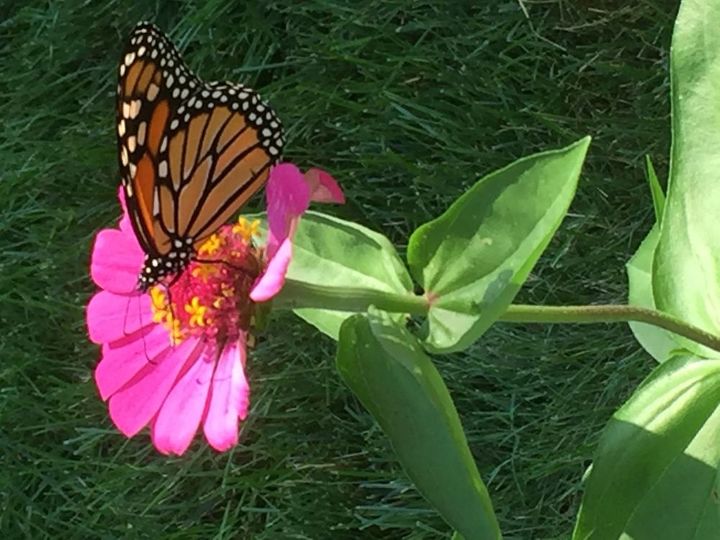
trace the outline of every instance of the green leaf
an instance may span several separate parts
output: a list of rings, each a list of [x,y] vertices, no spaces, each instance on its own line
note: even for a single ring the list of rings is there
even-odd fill
[[[720,64],[720,11],[716,3],[703,0],[684,0],[676,20],[671,50],[672,148],[669,186],[662,228],[654,262],[653,279],[654,295],[658,308],[714,334],[720,334],[720,239],[717,214],[720,207],[720,183],[717,178],[720,167],[720,154],[717,147],[720,140]],[[708,356],[712,351],[685,339],[684,346],[697,353]]]
[[[646,176],[650,189],[652,197],[656,219],[659,224],[662,222],[662,215],[664,210],[665,200],[665,195],[661,186],[653,165],[650,156],[646,154]]]
[[[502,314],[513,299],[560,224],[574,195],[578,178],[591,139],[587,137],[566,148],[542,153],[524,158],[479,180],[471,189],[454,202],[446,212],[436,219],[419,227],[412,235],[408,248],[408,257],[411,273],[424,289],[432,304],[428,315],[426,347],[433,352],[448,352],[462,349],[470,345]]]
[[[672,358],[658,367],[619,411],[613,417],[604,431],[586,485],[586,489],[573,536],[574,540],[600,540],[622,538],[665,540],[685,539],[690,540],[716,539],[720,530],[720,513],[718,509],[720,450],[720,360],[707,360],[686,355]]]
[[[656,308],[653,296],[651,271],[653,258],[659,237],[659,227],[655,224],[636,252],[626,265],[629,286],[628,303],[637,306],[652,309]],[[655,326],[643,323],[629,322],[630,327],[635,337],[642,347],[658,361],[663,362],[670,358],[672,351],[680,348],[677,336]]]
[[[286,277],[290,279],[307,283],[341,288],[360,288],[413,295],[413,283],[404,264],[387,238],[380,234],[360,225],[316,212],[309,212],[303,216],[293,241],[293,258]],[[328,335],[337,339],[342,322],[353,313],[305,308],[294,310],[296,314]],[[279,293],[283,298],[289,291]],[[399,320],[403,315],[395,315]],[[302,305],[302,299],[297,300]]]
[[[487,490],[482,481],[469,448],[456,410],[442,378],[415,338],[404,328],[396,324],[385,314],[357,314],[349,319],[341,327],[336,364],[343,379],[374,417],[390,440],[405,470],[420,491],[435,507],[451,526],[468,540],[500,539],[500,533]]]

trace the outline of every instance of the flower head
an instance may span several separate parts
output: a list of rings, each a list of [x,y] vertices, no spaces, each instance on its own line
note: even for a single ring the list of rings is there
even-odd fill
[[[91,276],[101,290],[92,297],[87,307],[86,319],[91,340],[102,345],[102,356],[95,372],[95,379],[102,399],[108,401],[111,419],[124,435],[131,437],[150,424],[153,443],[163,453],[184,454],[201,424],[206,439],[213,448],[223,452],[238,442],[238,423],[246,417],[249,404],[249,385],[245,376],[246,348],[256,302],[268,301],[281,290],[292,255],[292,237],[298,222],[312,200],[345,202],[340,188],[327,173],[313,168],[303,176],[293,164],[279,164],[271,172],[266,191],[269,232],[266,245],[257,244],[259,223],[241,218],[236,222],[222,227],[199,248],[195,258],[181,273],[143,293],[137,290],[137,277],[145,258],[131,227],[121,190],[119,196],[123,211],[119,227],[100,231],[96,237],[91,258]]]

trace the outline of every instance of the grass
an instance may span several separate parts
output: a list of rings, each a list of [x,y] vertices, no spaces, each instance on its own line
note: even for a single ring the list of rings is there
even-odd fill
[[[91,381],[99,351],[86,338],[82,308],[93,290],[86,269],[93,232],[117,219],[113,101],[120,42],[138,19],[153,19],[175,38],[191,65],[205,78],[241,80],[262,90],[290,128],[287,158],[304,166],[319,165],[333,172],[346,190],[350,203],[332,212],[386,232],[402,251],[409,232],[441,211],[481,175],[529,153],[566,144],[588,133],[595,137],[577,197],[564,224],[517,300],[544,303],[619,302],[626,296],[623,266],[651,225],[652,207],[641,169],[644,154],[651,154],[662,177],[667,168],[669,125],[667,53],[676,3],[642,0],[624,8],[616,2],[500,1],[487,4],[329,1],[252,3],[210,2],[3,2],[0,26],[0,359],[0,528],[7,538],[71,537],[317,539],[330,538],[448,539],[450,530],[405,478],[380,430],[337,377],[333,365],[334,344],[288,314],[277,317],[250,361],[253,409],[242,430],[242,444],[227,455],[216,455],[198,439],[184,458],[168,459],[154,452],[145,433],[128,442],[112,426]],[[468,352],[436,359],[458,406],[473,452],[492,496],[506,539],[568,538],[581,495],[581,481],[603,424],[653,366],[624,326],[497,326]]]

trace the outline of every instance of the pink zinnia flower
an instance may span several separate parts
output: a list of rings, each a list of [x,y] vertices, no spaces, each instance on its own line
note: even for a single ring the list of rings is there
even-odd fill
[[[238,442],[238,422],[246,417],[249,404],[249,385],[245,375],[246,349],[255,303],[269,300],[281,290],[292,255],[292,238],[299,219],[312,201],[345,202],[342,192],[330,174],[313,168],[303,176],[293,164],[280,164],[272,169],[266,189],[268,236],[264,249],[252,243],[259,224],[241,218],[237,223],[223,226],[202,245],[195,260],[178,275],[168,290],[163,284],[152,287],[146,294],[138,291],[137,282],[144,256],[132,229],[121,190],[119,197],[124,212],[118,229],[104,229],[96,236],[91,263],[92,280],[102,289],[93,296],[87,306],[87,322],[90,340],[102,346],[102,356],[95,372],[95,379],[102,399],[108,401],[110,418],[124,435],[132,437],[149,423],[153,443],[161,453],[184,454],[200,425],[209,444],[218,451],[228,450]]]

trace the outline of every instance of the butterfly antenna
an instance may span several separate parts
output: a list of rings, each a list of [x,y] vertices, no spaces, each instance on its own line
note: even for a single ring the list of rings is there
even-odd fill
[[[230,263],[230,262],[223,260],[203,259],[195,258],[194,261],[205,264],[223,264],[235,270],[243,272],[256,278],[258,273],[257,269],[246,266],[238,266]]]
[[[153,365],[156,365],[156,362],[150,356],[147,347],[147,343],[145,339],[145,334],[144,330],[145,326],[143,323],[143,316],[141,302],[142,295],[137,295],[138,301],[138,315],[140,323],[140,326],[143,332],[142,336],[143,344],[143,348],[144,352],[147,362]],[[142,294],[144,294],[150,294],[146,292]]]
[[[130,332],[128,332],[128,320],[130,308],[130,305],[132,301],[132,297],[130,296],[129,296],[126,304],[125,311],[123,319],[123,335],[126,337],[130,335]]]
[[[174,348],[178,343],[175,336],[175,328],[174,323],[176,315],[174,311],[174,304],[172,300],[172,294],[171,287],[178,281],[180,277],[180,273],[176,273],[172,278],[168,284],[162,284],[165,288],[167,297],[167,302],[168,308],[170,312],[172,323],[172,329],[169,331],[170,335],[171,346]]]

